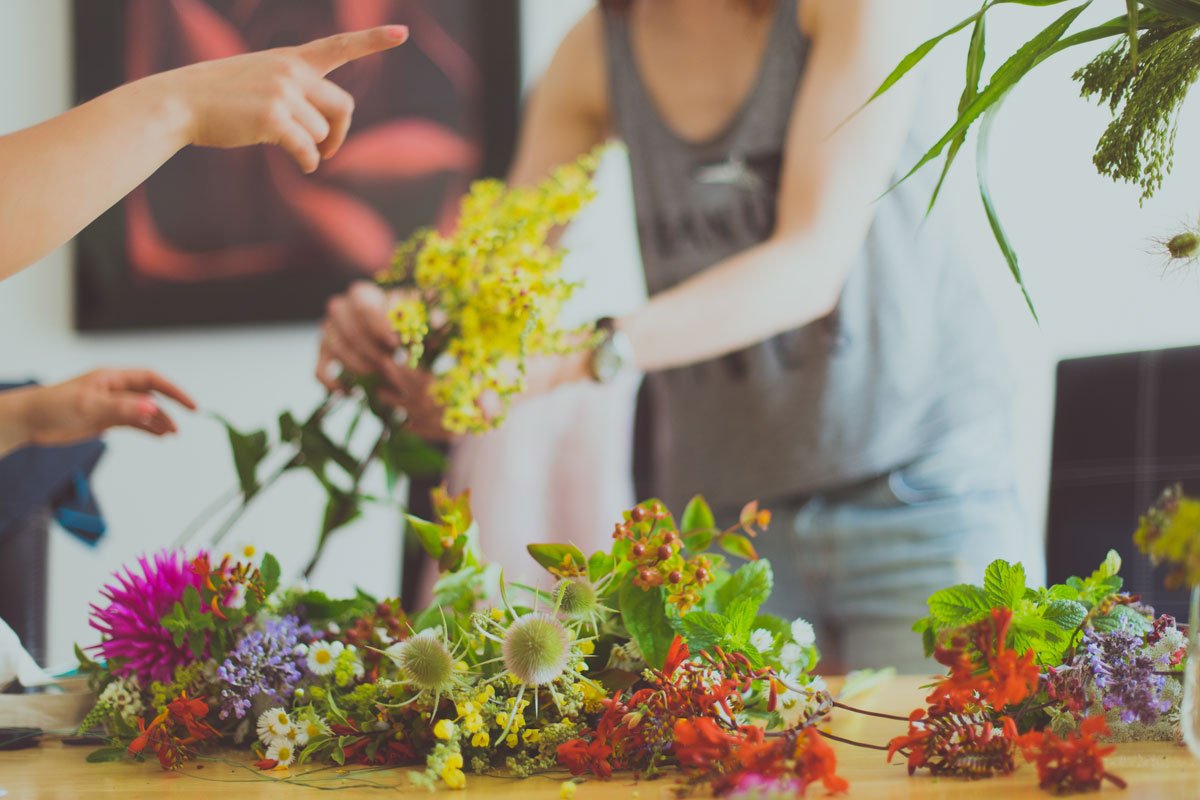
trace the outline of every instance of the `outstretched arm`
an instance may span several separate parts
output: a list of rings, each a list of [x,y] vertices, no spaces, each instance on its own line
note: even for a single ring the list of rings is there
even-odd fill
[[[65,243],[187,145],[227,148],[258,144],[278,145],[288,151],[306,172],[311,172],[343,144],[353,112],[353,98],[324,76],[349,61],[396,46],[407,39],[406,27],[387,26],[354,33],[342,34],[302,45],[196,64],[149,77],[121,87],[42,124],[0,138],[0,281],[8,277]]]

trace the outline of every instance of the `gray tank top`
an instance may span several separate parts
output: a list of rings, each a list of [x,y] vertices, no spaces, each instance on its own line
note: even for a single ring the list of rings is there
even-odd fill
[[[718,507],[731,508],[749,500],[782,501],[851,486],[936,452],[945,453],[951,483],[987,462],[1005,441],[1006,386],[995,328],[968,268],[935,216],[924,220],[931,184],[921,179],[906,183],[877,203],[875,220],[832,316],[719,359],[648,375],[640,413],[648,413],[650,424],[642,428],[640,491],[657,496],[677,509],[698,492]],[[778,0],[760,73],[744,105],[720,134],[700,144],[683,140],[663,121],[637,69],[625,13],[606,12],[606,44],[614,118],[631,162],[637,224],[648,292],[659,293],[768,238],[774,229],[784,143],[810,45],[796,24],[798,0]],[[1008,482],[1010,464],[998,464],[982,481]],[[898,167],[913,164],[921,153],[915,136]],[[754,314],[753,308],[729,308],[729,314]]]

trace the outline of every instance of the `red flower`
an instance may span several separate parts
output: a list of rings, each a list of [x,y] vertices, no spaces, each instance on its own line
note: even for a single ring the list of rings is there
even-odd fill
[[[589,772],[603,779],[611,777],[613,770],[608,760],[613,749],[599,739],[589,742],[576,738],[560,744],[557,748],[558,761],[568,768],[572,774],[578,776]]]
[[[1125,780],[1105,771],[1103,759],[1116,749],[1112,746],[1100,746],[1095,737],[1109,734],[1108,727],[1102,715],[1084,719],[1078,730],[1062,740],[1050,731],[1028,733],[1018,739],[1027,761],[1036,762],[1040,788],[1062,793],[1099,789],[1105,778],[1122,789],[1126,786]]]
[[[808,785],[820,781],[829,793],[846,792],[849,788],[848,781],[836,774],[837,762],[836,755],[828,743],[815,728],[806,728],[797,740],[794,756],[796,763],[795,773]]]
[[[908,734],[895,738],[889,743],[888,762],[897,754],[906,752],[908,771],[910,775],[920,768],[928,768],[933,775],[949,775],[973,778],[989,777],[996,774],[1007,775],[1015,769],[1014,755],[1017,744],[1017,728],[1010,718],[1002,716],[999,727],[983,712],[969,713],[945,709],[930,708],[929,712],[920,708],[911,713]]]
[[[219,736],[217,731],[203,719],[209,712],[208,705],[201,699],[189,699],[184,692],[179,698],[169,703],[166,709],[152,720],[148,726],[140,717],[138,721],[139,735],[129,744],[128,753],[138,755],[148,748],[154,753],[163,769],[174,770],[195,754],[194,744]]]
[[[742,737],[729,734],[709,718],[700,717],[693,719],[679,719],[674,724],[674,753],[681,767],[708,770],[721,765],[725,765],[733,759],[737,746],[743,742]]]

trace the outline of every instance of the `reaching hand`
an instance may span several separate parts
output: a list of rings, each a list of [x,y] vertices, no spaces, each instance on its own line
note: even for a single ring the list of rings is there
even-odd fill
[[[205,147],[230,148],[258,144],[278,145],[287,151],[306,173],[315,171],[322,159],[332,157],[345,141],[354,108],[354,99],[345,91],[324,76],[348,62],[401,45],[408,37],[407,27],[394,25],[332,36],[295,47],[286,47],[191,65],[145,79],[149,85],[161,88],[172,102],[181,101],[186,113],[187,142]]]
[[[194,401],[180,389],[156,373],[144,370],[103,369],[91,372],[56,385],[14,390],[10,393],[20,402],[20,418],[24,430],[23,443],[42,445],[65,445],[94,437],[110,428],[120,426],[136,428],[158,436],[176,432],[178,428],[154,398],[156,393],[174,400],[192,411],[196,408]]]

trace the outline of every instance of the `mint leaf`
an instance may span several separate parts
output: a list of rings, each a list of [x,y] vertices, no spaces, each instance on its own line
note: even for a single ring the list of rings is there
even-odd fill
[[[750,599],[756,607],[762,605],[770,596],[773,586],[773,572],[769,561],[764,559],[743,564],[716,592],[717,611],[728,614],[731,606],[736,599],[743,597]]]
[[[693,611],[682,617],[674,620],[674,627],[684,638],[693,653],[709,649],[724,640],[728,629],[728,621],[720,615],[701,611]]]
[[[760,604],[754,598],[742,595],[731,602],[726,613],[728,621],[728,635],[731,641],[740,643],[748,641]]]
[[[994,607],[1012,608],[1023,598],[1026,590],[1026,577],[1023,565],[1019,563],[1014,564],[1001,560],[995,560],[987,567],[984,580],[984,588],[988,602]]]
[[[1087,613],[1086,607],[1080,602],[1069,600],[1053,600],[1044,606],[1042,617],[1065,631],[1073,631],[1082,623]]]
[[[931,614],[940,627],[955,627],[975,622],[983,618],[990,610],[991,606],[983,590],[970,584],[961,584],[938,591],[929,597],[928,604]]]
[[[263,581],[265,594],[269,595],[275,591],[279,584],[280,576],[280,566],[276,558],[271,553],[265,553],[259,570]]]

